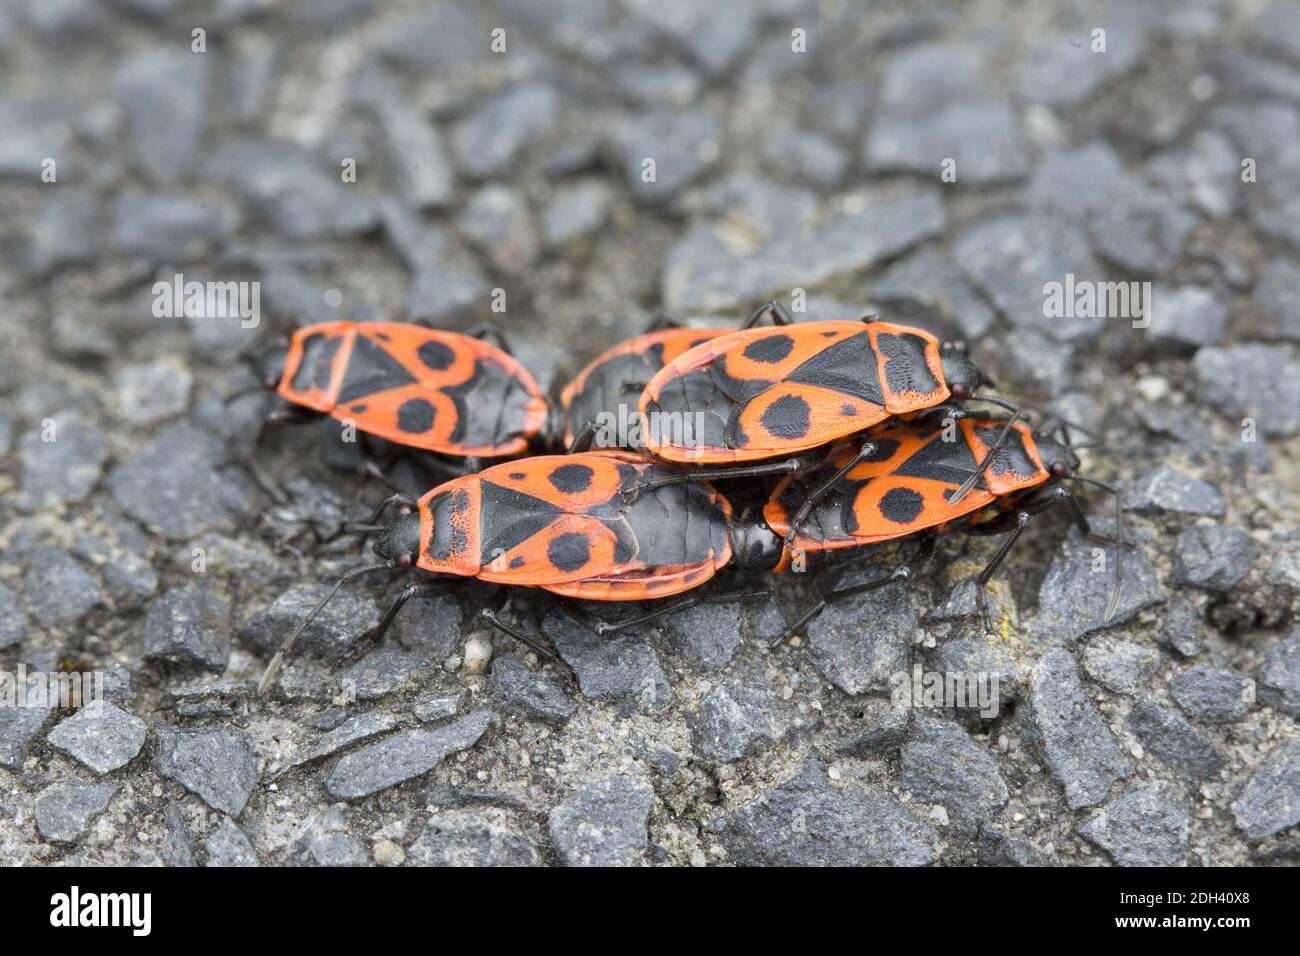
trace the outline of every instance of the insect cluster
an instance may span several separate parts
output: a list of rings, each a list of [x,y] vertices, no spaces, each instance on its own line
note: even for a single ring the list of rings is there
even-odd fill
[[[267,357],[264,383],[285,401],[266,421],[297,420],[327,414],[353,425],[358,432],[425,454],[454,476],[414,499],[397,492],[349,531],[375,535],[371,549],[382,561],[346,573],[286,641],[261,680],[265,690],[299,635],[344,581],[372,571],[415,567],[435,576],[403,589],[373,636],[382,635],[406,601],[461,579],[535,588],[590,602],[687,597],[617,624],[588,619],[598,634],[629,628],[698,602],[756,592],[703,595],[699,588],[728,566],[767,571],[803,570],[807,558],[911,536],[918,542],[914,557],[880,580],[843,588],[833,573],[820,601],[792,623],[783,638],[801,628],[831,600],[915,576],[932,557],[936,534],[952,530],[1006,537],[976,581],[977,610],[989,628],[985,585],[1035,515],[1064,504],[1082,533],[1096,538],[1069,482],[1085,481],[1116,495],[1116,571],[1107,618],[1115,612],[1121,579],[1122,515],[1114,488],[1079,474],[1072,433],[1086,429],[1049,417],[1030,428],[1019,405],[984,390],[991,384],[962,350],[921,329],[875,320],[793,322],[781,306],[767,302],[736,329],[689,329],[664,321],[601,354],[549,404],[532,376],[488,330],[466,335],[394,322],[330,322],[299,329],[282,352]],[[482,611],[487,622],[551,657],[548,647],[499,617],[500,604]],[[602,425],[630,407],[637,427],[611,435]],[[369,473],[387,480],[378,462],[368,462]],[[384,525],[379,518],[395,504],[397,513]]]

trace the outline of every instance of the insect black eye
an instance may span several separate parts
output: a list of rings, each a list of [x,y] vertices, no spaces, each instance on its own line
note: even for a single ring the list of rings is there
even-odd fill
[[[414,561],[414,556],[409,553],[404,553],[399,556],[398,561],[399,566],[404,569],[411,567]]]
[[[955,398],[962,399],[968,395],[968,390],[965,384],[961,383],[955,383],[950,386],[951,393]]]
[[[1054,462],[1051,467],[1051,471],[1054,477],[1061,478],[1066,476],[1068,472],[1067,466],[1062,462]]]
[[[397,513],[400,515],[406,515],[412,513],[412,509],[409,505],[403,504],[397,508]]]

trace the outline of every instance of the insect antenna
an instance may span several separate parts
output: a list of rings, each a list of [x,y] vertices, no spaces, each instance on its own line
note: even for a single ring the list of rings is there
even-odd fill
[[[1088,484],[1114,495],[1115,501],[1116,541],[1116,570],[1114,583],[1103,621],[1107,623],[1112,619],[1118,607],[1122,582],[1122,557],[1125,546],[1123,527],[1123,514],[1122,499],[1118,490],[1107,483],[1088,477],[1075,475],[1070,479]]]
[[[304,618],[293,633],[287,638],[272,658],[258,684],[257,696],[263,695],[282,667],[285,659],[299,636],[346,582],[372,571],[390,569],[393,565],[387,563],[372,565],[355,568],[343,574],[328,592],[324,595]]]

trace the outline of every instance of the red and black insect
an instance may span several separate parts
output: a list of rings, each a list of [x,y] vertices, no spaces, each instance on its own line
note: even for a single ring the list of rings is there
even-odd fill
[[[350,571],[317,606],[274,658],[261,684],[267,686],[298,635],[345,580],[371,571],[417,567],[433,574],[543,589],[563,596],[596,601],[640,600],[672,596],[698,588],[729,564],[752,570],[785,570],[790,564],[784,536],[808,552],[833,551],[961,525],[977,533],[1011,532],[978,580],[979,610],[984,613],[983,587],[1034,515],[1065,501],[1085,534],[1091,530],[1078,502],[1059,481],[1074,478],[1079,463],[1070,448],[1019,424],[1007,429],[1013,438],[994,448],[1006,420],[966,418],[960,422],[961,441],[942,441],[946,428],[905,425],[879,433],[875,454],[859,462],[854,448],[841,449],[803,477],[791,476],[776,488],[763,511],[733,516],[731,504],[708,483],[640,453],[611,451],[540,457],[501,464],[435,487],[379,531],[373,550],[385,562]],[[789,630],[801,627],[829,601],[915,574],[933,552],[933,534],[922,538],[922,555],[885,580],[830,592]],[[792,533],[791,506],[809,500],[800,483],[833,482],[811,515],[808,532]],[[636,626],[704,600],[697,595],[616,624],[600,623],[596,629],[603,635]],[[442,588],[441,584],[423,581],[403,590],[385,615],[375,636],[383,634],[407,600]],[[487,622],[551,657],[550,651],[498,618],[494,607],[483,610]],[[956,490],[978,471],[977,461],[993,452],[985,474],[959,504],[951,504]],[[753,591],[714,595],[711,600],[760,595]],[[1113,615],[1121,572],[1117,563],[1116,587],[1106,617]]]
[[[853,445],[835,447],[822,465],[805,474],[788,476],[777,486],[763,512],[768,526],[804,553],[835,551],[920,535],[918,556],[881,581],[830,592],[827,599],[857,593],[895,580],[913,577],[932,557],[935,534],[956,528],[979,535],[1007,533],[1004,543],[976,579],[976,607],[989,628],[985,586],[1033,517],[1064,503],[1082,534],[1117,545],[1115,583],[1105,615],[1107,621],[1115,614],[1122,580],[1122,511],[1117,491],[1108,484],[1076,474],[1080,463],[1071,447],[1052,438],[1050,428],[1033,431],[1025,425],[1000,418],[962,417],[951,426],[906,425],[877,432],[872,452],[863,459]],[[1093,535],[1081,505],[1063,480],[1086,482],[1116,495],[1116,540]],[[829,481],[830,485],[809,509],[810,492]],[[797,628],[823,607],[825,600],[793,625]],[[958,492],[969,485],[972,476],[978,476],[969,493],[958,498]],[[785,550],[782,566],[789,560],[791,549]]]
[[[1080,464],[1071,446],[1053,439],[1053,425],[1032,431],[1024,424],[944,409],[910,423],[877,431],[865,457],[859,447],[846,442],[833,447],[818,465],[801,468],[777,484],[760,515],[744,514],[732,525],[733,546],[743,567],[788,571],[796,551],[808,556],[853,549],[910,536],[919,537],[918,554],[886,577],[865,584],[836,589],[834,576],[822,599],[785,630],[782,640],[805,625],[831,601],[915,577],[933,556],[936,534],[955,529],[982,535],[1007,533],[1007,538],[976,580],[976,609],[989,629],[985,586],[1034,516],[1065,503],[1082,534],[1117,546],[1115,582],[1105,614],[1108,621],[1117,609],[1122,579],[1122,508],[1114,487],[1076,473]],[[1116,540],[1093,534],[1083,508],[1063,480],[1090,483],[1116,496]],[[606,634],[637,625],[677,609],[671,605],[635,619],[598,626]],[[940,414],[956,416],[952,423],[932,424],[929,419]],[[641,494],[664,477],[639,485]]]
[[[415,567],[442,577],[474,578],[500,584],[540,588],[563,596],[598,601],[624,601],[671,596],[700,586],[733,559],[731,507],[707,482],[677,482],[643,495],[630,495],[629,489],[680,470],[635,452],[606,451],[528,458],[505,463],[439,485],[414,502],[396,495],[386,501],[410,508],[381,529],[372,549],[385,563],[353,570],[338,583],[369,571]],[[376,637],[382,634],[407,600],[445,587],[439,582],[421,582],[403,590],[382,620]],[[333,594],[332,590],[286,643],[261,682],[265,688],[297,636]],[[494,609],[486,609],[483,616],[495,627],[550,655],[529,637],[500,621]]]
[[[562,440],[565,447],[573,446],[588,432],[599,429],[605,416],[614,416],[615,423],[621,426],[629,418],[626,447],[635,451],[643,448],[637,411],[639,399],[646,385],[659,370],[688,350],[713,338],[733,332],[735,328],[719,329],[682,328],[669,320],[658,320],[645,332],[619,343],[593,359],[561,392],[558,404],[562,418]],[[613,447],[598,440],[599,447]]]
[[[642,393],[651,379],[666,365],[696,346],[733,332],[752,328],[768,317],[776,325],[789,324],[792,320],[778,303],[768,302],[755,308],[738,328],[689,328],[668,317],[656,318],[643,333],[621,342],[593,359],[562,391],[556,404],[561,421],[550,428],[553,437],[548,447],[582,451],[594,443],[596,447],[644,450],[643,430],[638,407]],[[612,436],[608,427],[601,427],[607,420],[614,428]]]
[[[977,400],[999,405],[1014,413],[967,483],[956,492],[956,501],[965,496],[1020,414],[1019,407],[997,396],[976,393],[988,380],[959,347],[939,340],[922,329],[876,321],[869,316],[858,322],[829,321],[766,329],[748,329],[710,339],[665,365],[651,380],[639,401],[649,453],[673,462],[705,465],[694,476],[714,480],[744,476],[799,473],[822,459],[817,450],[856,434],[858,461],[874,453],[873,435],[879,428],[910,420],[920,413],[951,409],[960,414],[959,401]],[[805,510],[833,485],[829,480],[812,489]],[[766,307],[789,322],[779,304]]]
[[[902,419],[949,401],[976,398],[976,389],[989,381],[961,350],[920,329],[877,321],[820,321],[789,327],[744,330],[711,339],[669,362],[649,382],[638,405],[647,423],[647,450],[659,457],[679,463],[732,464],[788,456],[823,446],[896,418]],[[688,442],[673,432],[680,422],[695,425]]]
[[[273,390],[290,405],[267,416],[268,423],[327,415],[355,425],[357,431],[404,446],[454,457],[507,457],[524,453],[546,425],[547,404],[533,376],[507,352],[479,338],[406,323],[337,321],[312,325],[296,330],[285,351],[266,356],[264,386]]]

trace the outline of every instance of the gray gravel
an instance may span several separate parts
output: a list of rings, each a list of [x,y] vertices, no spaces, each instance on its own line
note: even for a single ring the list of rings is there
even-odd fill
[[[722,840],[734,860],[743,865],[924,865],[932,861],[930,828],[914,819],[893,797],[872,788],[838,788],[831,784],[824,768],[813,763],[799,771],[791,780],[772,788],[719,822]]]
[[[98,774],[107,774],[126,765],[140,753],[146,738],[146,726],[143,720],[119,708],[110,702],[104,701],[95,706],[83,708],[75,715],[59,723],[47,736],[50,743]]]
[[[406,730],[346,755],[329,771],[323,782],[326,791],[335,799],[356,799],[370,795],[426,773],[448,755],[472,746],[487,729],[490,715],[487,711],[479,711],[451,724],[431,730],[421,729]]]
[[[1094,805],[1105,798],[1113,782],[1130,774],[1131,765],[1121,753],[1113,735],[1085,693],[1073,657],[1061,648],[1045,652],[1034,668],[1029,701],[1036,738],[1048,767],[1061,786],[1071,810]]]
[[[238,819],[260,777],[256,759],[242,735],[224,730],[179,730],[160,724],[157,729],[158,741],[154,767],[160,775],[173,780],[202,799],[209,806]]]
[[[627,776],[618,776],[585,784],[551,811],[548,820],[549,833],[562,863],[571,866],[625,866],[639,864],[648,846],[647,821],[653,799],[653,790],[645,780]]]
[[[1189,814],[1185,805],[1177,798],[1170,795],[1166,785],[1157,784],[1136,789],[1108,801],[1080,824],[1080,832],[1107,852],[1117,863],[1127,866],[1174,866],[1185,862],[1189,841],[1188,830]]]
[[[35,823],[42,837],[53,842],[71,843],[77,840],[108,808],[110,802],[120,789],[118,784],[90,784],[69,779],[49,786],[35,800]]]
[[[1300,420],[1300,32],[1293,3],[873,5],[761,0],[488,1],[484,4],[224,3],[205,55],[190,51],[188,4],[134,1],[122,17],[88,3],[20,3],[0,15],[0,410],[0,863],[8,865],[1188,865],[1293,865],[1300,850],[1300,538],[1295,531]],[[412,601],[381,641],[367,636],[398,591],[424,572],[356,578],[318,615],[265,699],[252,692],[271,654],[341,574],[373,558],[341,525],[381,500],[336,421],[267,431],[257,461],[290,501],[273,502],[243,465],[269,398],[243,391],[262,377],[249,364],[300,323],[354,319],[412,320],[459,331],[490,321],[547,389],[660,313],[702,326],[727,326],[772,296],[803,320],[879,315],[964,341],[996,393],[1052,410],[1099,433],[1080,470],[1122,489],[1127,542],[1119,613],[1103,621],[1115,570],[1113,549],[1080,536],[1063,508],[1035,518],[990,585],[991,634],[973,620],[974,580],[998,541],[947,533],[921,579],[840,602],[774,651],[767,647],[813,599],[820,578],[723,573],[711,589],[774,586],[763,601],[709,603],[604,640],[574,623],[543,593],[516,593],[502,617],[553,645],[577,676],[482,624],[491,589],[471,584]],[[260,322],[155,312],[154,282],[259,282]],[[1151,281],[1150,323],[1045,310],[1047,283]],[[20,664],[28,676],[100,672],[109,704],[78,711],[14,693]],[[910,695],[927,678],[997,677],[992,709]],[[421,494],[446,476],[407,459],[390,470],[404,491]],[[1114,533],[1110,495],[1074,486],[1096,532]],[[866,552],[860,582],[888,573],[912,545]],[[1084,27],[1104,18],[1107,53],[1093,54]],[[642,608],[590,604],[578,610],[617,620]],[[491,51],[489,29],[506,28],[508,51]],[[793,28],[808,28],[808,52],[791,49]]]

